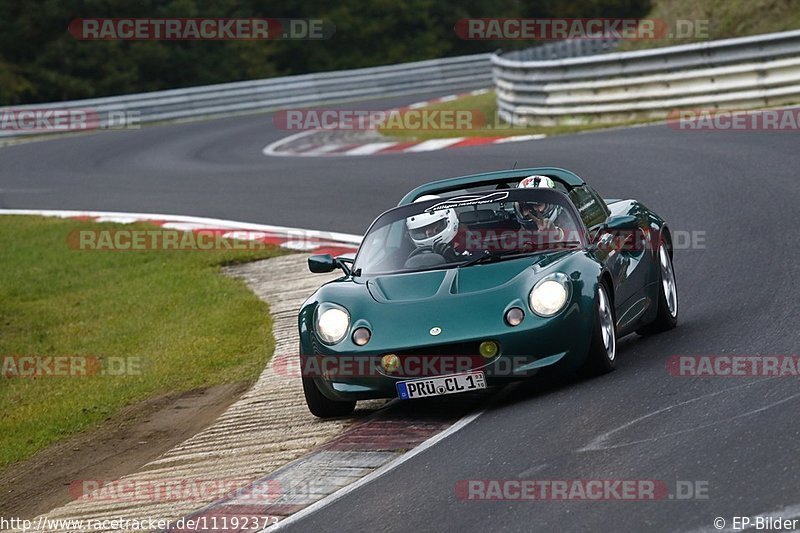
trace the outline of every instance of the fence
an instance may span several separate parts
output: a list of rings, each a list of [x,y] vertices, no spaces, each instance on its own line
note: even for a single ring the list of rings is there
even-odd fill
[[[504,120],[517,124],[541,125],[595,121],[618,121],[644,117],[659,118],[676,108],[749,108],[800,102],[800,30],[777,33],[644,50],[557,59],[532,59],[531,52],[515,52],[493,55],[491,59],[499,113]]]

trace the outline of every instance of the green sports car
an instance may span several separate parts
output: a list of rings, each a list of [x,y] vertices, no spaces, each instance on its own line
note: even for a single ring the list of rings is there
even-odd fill
[[[665,221],[636,200],[604,200],[576,174],[560,168],[531,168],[480,174],[431,182],[407,193],[398,206],[383,213],[372,223],[354,257],[310,256],[309,270],[319,273],[342,269],[343,276],[320,287],[303,305],[299,313],[300,357],[303,387],[309,410],[318,417],[344,416],[353,411],[357,400],[398,397],[403,400],[478,390],[528,377],[546,368],[599,374],[614,370],[617,338],[633,332],[647,335],[676,327],[678,304],[672,261],[672,237]]]

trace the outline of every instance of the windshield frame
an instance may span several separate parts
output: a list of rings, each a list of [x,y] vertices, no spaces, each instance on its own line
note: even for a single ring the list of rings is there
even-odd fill
[[[359,276],[369,277],[379,275],[388,275],[449,269],[461,266],[465,262],[456,262],[411,270],[405,269],[364,273],[360,264],[365,244],[372,233],[384,226],[394,224],[401,220],[428,210],[432,207],[444,209],[450,206],[457,207],[478,206],[491,203],[495,204],[501,201],[505,203],[524,202],[535,202],[529,198],[535,195],[540,202],[548,202],[548,197],[566,209],[576,225],[580,244],[571,249],[586,249],[588,240],[588,232],[577,209],[567,194],[555,189],[492,189],[479,191],[446,195],[437,198],[394,207],[380,214],[370,225],[364,236],[355,256],[352,271]],[[554,251],[562,251],[567,248],[559,248],[549,250],[538,250],[509,259],[517,259]]]

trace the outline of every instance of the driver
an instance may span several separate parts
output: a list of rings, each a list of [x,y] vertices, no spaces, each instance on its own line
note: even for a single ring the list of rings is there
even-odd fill
[[[459,234],[459,219],[453,208],[434,211],[428,211],[406,218],[406,225],[410,236],[416,247],[415,254],[419,249],[430,248],[432,252],[440,255],[448,262],[457,261],[462,254],[460,240],[456,238]],[[416,202],[437,199],[438,195],[425,195],[414,201]]]
[[[532,232],[543,233],[554,240],[562,240],[565,234],[564,230],[556,223],[562,208],[555,204],[536,202],[516,202],[514,207],[517,220],[523,228]],[[522,188],[555,189],[555,183],[550,177],[539,175],[535,175],[524,178],[520,181],[517,187]]]

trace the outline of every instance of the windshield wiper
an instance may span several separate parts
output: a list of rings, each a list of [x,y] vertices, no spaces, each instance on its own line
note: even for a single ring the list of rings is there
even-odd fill
[[[505,258],[516,258],[534,254],[557,250],[568,248],[573,248],[582,244],[578,241],[562,241],[564,242],[554,243],[545,248],[525,251],[517,250],[484,250],[483,254],[464,263],[458,265],[458,268],[466,267],[480,263],[487,263]]]
[[[504,250],[498,251],[484,250],[483,254],[464,263],[458,265],[458,268],[466,267],[483,262],[491,262],[505,257],[530,255],[536,252],[534,251]]]

